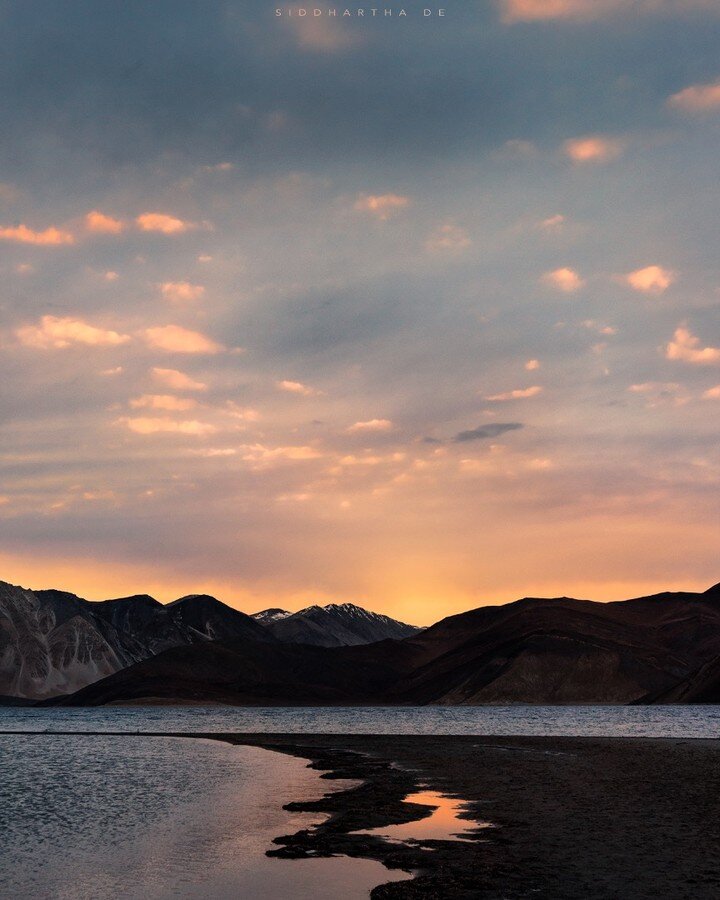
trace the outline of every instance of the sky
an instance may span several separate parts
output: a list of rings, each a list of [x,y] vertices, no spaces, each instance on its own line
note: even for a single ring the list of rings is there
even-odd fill
[[[245,611],[350,601],[421,625],[469,608],[528,595],[618,599],[666,589],[704,589],[719,580],[720,263],[718,256],[720,93],[720,4],[711,0],[445,0],[444,7],[409,2],[382,16],[330,4],[285,5],[221,0],[0,0],[0,579],[29,586],[65,588],[93,600],[146,591],[163,600],[206,591]]]

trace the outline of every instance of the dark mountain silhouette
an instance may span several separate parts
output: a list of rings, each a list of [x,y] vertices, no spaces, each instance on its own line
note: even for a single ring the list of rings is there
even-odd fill
[[[316,605],[305,608],[296,613],[289,613],[280,609],[269,609],[255,614],[253,618],[265,625],[276,638],[285,642],[310,644],[320,646],[349,646],[376,642],[387,639],[401,639],[417,633],[420,629],[350,603],[321,606]]]
[[[261,642],[273,642],[274,637],[250,617],[208,596],[188,596],[165,606],[147,594],[91,603],[71,593],[53,590],[32,591],[0,582],[0,695],[30,698],[41,698],[70,692],[174,646],[241,637]]]
[[[411,637],[352,647],[328,647],[274,643],[264,646],[248,640],[198,644],[167,651],[110,676],[59,702],[74,704],[95,704],[157,701],[214,702],[245,704],[346,704],[617,703],[661,702],[677,691],[679,703],[688,696],[713,698],[720,661],[720,593],[716,586],[703,593],[666,593],[614,603],[597,603],[566,598],[545,599],[527,598],[504,606],[484,607],[446,619]]]

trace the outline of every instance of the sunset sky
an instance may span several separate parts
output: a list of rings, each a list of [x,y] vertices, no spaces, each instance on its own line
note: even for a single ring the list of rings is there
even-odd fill
[[[0,579],[29,586],[67,588],[91,599],[148,591],[162,600],[205,590],[244,610],[350,600],[421,625],[466,608],[532,594],[614,599],[670,588],[704,589],[720,579],[720,254],[720,3],[713,0],[445,0],[446,17],[421,17],[422,4],[407,2],[408,17],[350,18],[275,16],[275,3],[213,0],[4,0],[0,13]]]

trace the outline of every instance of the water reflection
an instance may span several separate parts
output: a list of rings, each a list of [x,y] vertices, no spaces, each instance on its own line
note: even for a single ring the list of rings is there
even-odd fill
[[[464,801],[428,789],[408,795],[404,802],[424,805],[432,808],[432,813],[427,817],[409,822],[381,827],[361,832],[386,839],[392,842],[411,842],[423,843],[427,841],[446,840],[470,840],[469,828],[492,827],[492,823],[472,821],[459,817],[466,805]]]
[[[241,897],[256,900],[354,900],[365,900],[374,885],[411,876],[387,870],[377,861],[343,857],[291,860],[266,857],[274,837],[319,824],[324,815],[283,811],[282,804],[297,797],[317,797],[329,789],[346,789],[350,784],[323,782],[304,760],[256,748],[231,746],[216,741],[126,737],[65,737],[42,734],[34,737],[0,736],[0,896],[33,900],[171,900],[236,900]]]

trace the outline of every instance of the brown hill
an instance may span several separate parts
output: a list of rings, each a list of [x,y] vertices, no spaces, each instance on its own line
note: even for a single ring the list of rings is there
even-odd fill
[[[635,703],[650,702],[667,695],[720,655],[720,596],[717,586],[704,593],[667,593],[608,604],[564,598],[546,599],[527,598],[501,607],[485,607],[446,619],[415,636],[401,641],[389,640],[364,646],[331,648],[294,644],[262,644],[246,640],[215,642],[169,650],[108,677],[61,701],[73,704],[92,704],[164,701],[220,702],[244,705],[331,704]]]

